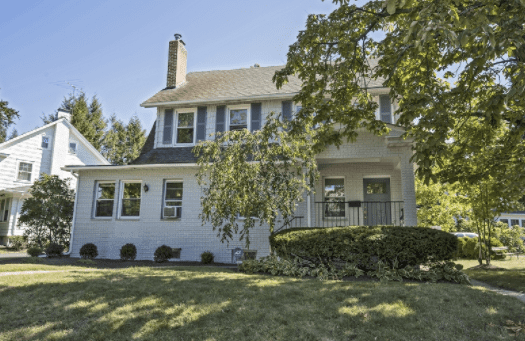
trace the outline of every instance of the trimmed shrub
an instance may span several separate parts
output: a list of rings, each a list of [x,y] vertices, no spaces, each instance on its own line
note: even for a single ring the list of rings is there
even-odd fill
[[[472,238],[464,237],[458,237],[457,244],[457,249],[455,258],[466,258],[466,256],[464,252],[464,248],[468,240]]]
[[[137,250],[134,244],[130,243],[126,244],[120,249],[120,256],[121,260],[125,261],[128,260],[135,260],[137,254]]]
[[[27,246],[26,240],[28,239],[24,236],[12,236],[10,237],[9,238],[9,243],[11,248],[18,251]]]
[[[61,257],[64,249],[64,246],[56,243],[50,243],[47,247],[44,252],[46,253],[47,257]]]
[[[201,254],[201,263],[204,264],[210,264],[214,262],[214,255],[213,253],[209,251],[206,251]]]
[[[163,245],[159,247],[155,250],[154,257],[155,262],[162,263],[160,262],[165,262],[174,257],[173,253],[172,248],[166,245]]]
[[[42,253],[42,249],[36,246],[32,246],[34,247],[31,247],[26,250],[27,254],[31,256],[32,257],[37,257]]]
[[[479,255],[479,245],[478,238],[468,238],[463,248],[463,253],[466,258],[471,259],[478,259]],[[493,237],[491,240],[491,247],[500,247],[504,245],[497,239]],[[491,252],[491,259],[503,259],[506,257],[503,255],[497,255],[493,252]],[[483,242],[482,248],[483,255],[486,249],[486,246]]]
[[[355,264],[364,270],[376,269],[378,261],[391,265],[396,259],[400,267],[413,266],[430,262],[446,261],[452,259],[457,250],[457,237],[446,232],[423,227],[363,226],[352,226],[348,227],[320,228],[303,228],[286,230],[270,236],[270,244],[278,256],[288,258],[298,257],[325,264],[335,261],[342,261]]]
[[[92,259],[97,257],[98,255],[98,250],[96,245],[92,243],[86,243],[81,247],[80,252],[79,251],[81,257],[84,259]]]

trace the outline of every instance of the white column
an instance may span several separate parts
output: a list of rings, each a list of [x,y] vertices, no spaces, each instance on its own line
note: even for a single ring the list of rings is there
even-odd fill
[[[311,225],[311,195],[309,194],[307,194],[307,225],[310,229]]]
[[[400,164],[402,186],[402,190],[404,205],[404,226],[416,226],[417,224],[416,194],[415,189],[414,164],[408,160],[411,158],[407,155],[401,159]]]

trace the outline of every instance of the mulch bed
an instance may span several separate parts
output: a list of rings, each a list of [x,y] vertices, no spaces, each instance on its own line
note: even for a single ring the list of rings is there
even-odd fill
[[[479,265],[466,269],[469,270],[493,270],[497,271],[506,270],[505,268],[501,268],[491,264],[490,265],[484,264],[480,265]]]

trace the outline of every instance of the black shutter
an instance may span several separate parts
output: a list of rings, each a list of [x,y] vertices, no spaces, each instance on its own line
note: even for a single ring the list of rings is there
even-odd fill
[[[226,107],[224,106],[217,106],[216,119],[216,133],[225,131],[225,111]]]
[[[166,109],[164,115],[164,123],[163,140],[163,144],[172,144],[173,128],[173,109]]]
[[[292,101],[283,101],[282,104],[282,113],[283,119],[286,123],[287,120],[288,122],[291,121],[292,117]]]
[[[206,132],[207,112],[207,107],[203,106],[199,106],[197,110],[197,135],[196,133],[197,142],[202,141],[206,139]]]
[[[258,130],[260,130],[261,126],[261,112],[262,104],[260,103],[251,103],[251,132]]]
[[[381,95],[380,98],[380,117],[381,121],[388,123],[392,123],[392,118],[391,103],[389,95]]]

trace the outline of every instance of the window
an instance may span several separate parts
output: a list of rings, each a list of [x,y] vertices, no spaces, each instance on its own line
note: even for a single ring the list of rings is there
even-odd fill
[[[115,196],[115,182],[97,182],[95,197],[96,202],[95,205],[95,217],[112,217],[113,213],[114,200]]]
[[[508,219],[500,219],[499,221],[508,225]]]
[[[525,219],[523,219],[521,220],[522,224],[521,226],[524,228],[525,228]]]
[[[77,150],[77,144],[74,142],[70,142],[69,145],[69,153],[74,154],[76,154]]]
[[[0,199],[0,222],[7,222],[9,217],[9,211],[10,203],[10,199]]]
[[[194,112],[178,112],[177,129],[177,137],[176,142],[177,144],[181,143],[194,143]]]
[[[140,216],[141,190],[141,181],[123,181],[123,186],[121,186],[121,205],[122,207],[120,217],[125,218],[135,218]]]
[[[391,101],[389,95],[383,95],[379,96],[380,106],[380,120],[387,123],[392,123],[392,110]]]
[[[367,186],[367,194],[383,194],[387,193],[387,184],[385,183],[368,183]]]
[[[511,219],[510,222],[511,222],[510,225],[512,227],[518,225],[519,227],[520,223],[519,225],[519,219]]]
[[[49,147],[50,141],[50,137],[48,136],[43,135],[42,138],[41,148],[46,149],[50,148]]]
[[[229,130],[232,131],[246,129],[248,129],[248,109],[246,108],[230,108],[229,111]]]
[[[16,179],[23,181],[31,181],[32,165],[31,163],[21,162],[19,163],[18,178]]]
[[[344,205],[345,199],[344,178],[328,178],[324,180],[324,185],[325,217],[345,217],[345,209]]]
[[[183,183],[179,181],[165,181],[165,192],[163,212],[163,218],[181,218],[182,209],[183,191]]]

